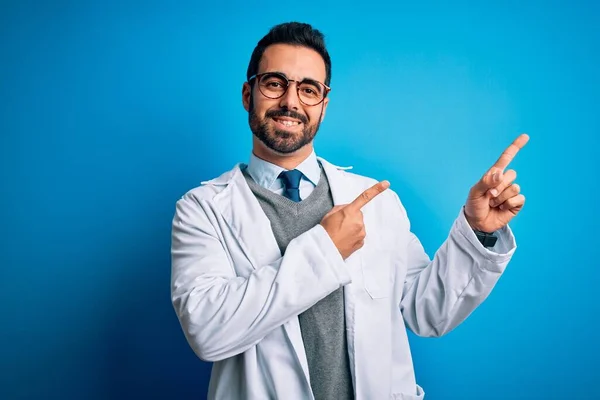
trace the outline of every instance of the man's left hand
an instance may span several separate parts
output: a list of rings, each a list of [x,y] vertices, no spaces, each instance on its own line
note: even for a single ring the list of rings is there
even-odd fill
[[[521,194],[519,185],[513,182],[516,178],[516,170],[503,171],[513,159],[519,150],[523,148],[530,138],[527,134],[521,134],[502,154],[493,166],[486,173],[471,189],[465,205],[465,215],[468,222],[473,229],[491,233],[507,225],[512,218],[521,210],[525,202],[525,197]]]

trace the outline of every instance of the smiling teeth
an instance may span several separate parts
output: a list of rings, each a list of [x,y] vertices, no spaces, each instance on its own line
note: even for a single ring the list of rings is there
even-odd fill
[[[296,121],[282,120],[277,121],[286,126],[295,126],[299,124],[300,123]]]

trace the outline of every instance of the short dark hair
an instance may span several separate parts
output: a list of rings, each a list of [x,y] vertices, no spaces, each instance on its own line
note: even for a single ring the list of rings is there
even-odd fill
[[[325,46],[325,40],[324,36],[319,30],[315,29],[309,24],[296,22],[289,22],[274,26],[258,43],[253,52],[247,70],[247,79],[258,73],[258,69],[260,61],[265,50],[269,46],[275,44],[286,44],[303,46],[314,50],[322,56],[325,64],[326,72],[325,85],[329,86],[331,78],[331,62],[330,57]]]

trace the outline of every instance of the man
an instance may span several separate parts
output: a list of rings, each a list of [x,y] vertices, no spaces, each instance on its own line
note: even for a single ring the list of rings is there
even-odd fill
[[[405,209],[387,181],[380,182],[348,172],[316,156],[312,143],[327,109],[331,65],[322,34],[307,24],[289,23],[276,26],[255,46],[241,94],[253,136],[253,150],[248,164],[238,164],[230,171],[188,192],[177,203],[172,239],[172,301],[189,344],[201,359],[214,362],[209,389],[209,399],[421,399],[425,393],[416,383],[405,327],[422,336],[440,336],[457,326],[487,297],[515,251],[514,237],[507,224],[523,207],[524,199],[514,181],[516,172],[503,170],[529,138],[522,134],[472,188],[445,242],[431,261],[412,232]]]

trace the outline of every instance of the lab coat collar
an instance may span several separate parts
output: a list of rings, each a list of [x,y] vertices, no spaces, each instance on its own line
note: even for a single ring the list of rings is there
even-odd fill
[[[201,184],[206,185],[208,184],[220,186],[229,184],[240,179],[244,179],[241,173],[242,169],[246,167],[246,164],[242,163],[237,163],[232,169],[213,179],[206,181],[201,182]],[[339,171],[343,171],[352,169],[354,167],[350,166],[344,167],[335,165],[320,157],[316,157],[321,164],[324,168],[329,179],[331,174],[339,177]]]

